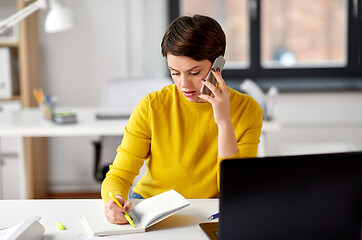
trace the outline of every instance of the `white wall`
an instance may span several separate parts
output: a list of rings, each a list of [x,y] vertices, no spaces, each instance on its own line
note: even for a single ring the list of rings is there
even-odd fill
[[[99,106],[101,88],[105,81],[115,77],[136,76],[165,76],[166,72],[164,61],[160,52],[160,42],[166,26],[166,13],[165,0],[150,1],[142,0],[109,0],[105,1],[97,0],[79,0],[75,1],[68,1],[68,5],[75,10],[77,17],[77,25],[69,31],[47,34],[43,31],[43,24],[47,11],[41,11],[41,17],[39,25],[40,31],[42,82],[44,89],[57,95],[61,106]]]
[[[282,126],[282,130],[269,135],[268,140],[269,145],[267,151],[269,155],[305,154],[307,153],[324,152],[343,151],[362,150],[362,96],[361,92],[321,92],[317,93],[284,93],[279,96],[275,111],[276,118],[281,121]]]
[[[282,93],[278,99],[275,111],[276,117],[280,119],[283,123],[291,125],[300,123],[307,127],[310,124],[317,123],[325,125],[332,124],[344,124],[353,125],[357,124],[361,126],[362,122],[362,92],[314,92],[312,93]]]
[[[161,57],[160,43],[168,22],[166,0],[155,0],[151,1],[143,0],[79,0],[75,1],[67,1],[68,5],[75,10],[77,18],[77,25],[69,31],[47,34],[43,31],[44,21],[47,11],[42,11],[39,19],[41,54],[42,83],[44,90],[57,96],[59,107],[75,106],[88,107],[98,107],[100,103],[102,85],[108,80],[117,77],[138,76],[161,77],[167,76],[165,60]],[[49,138],[50,185],[51,191],[77,191],[98,190],[100,185],[93,180],[93,161],[94,156],[92,142],[96,137],[81,137],[77,138]]]

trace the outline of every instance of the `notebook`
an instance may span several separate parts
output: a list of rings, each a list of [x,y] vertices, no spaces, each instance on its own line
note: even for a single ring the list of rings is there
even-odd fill
[[[317,240],[325,239],[332,240],[361,240],[361,200],[362,178],[362,152],[352,152],[350,153],[322,154],[295,156],[270,157],[249,159],[225,160],[221,163],[220,190],[220,209],[218,231],[218,240],[241,239],[250,239],[257,240],[261,239],[296,240],[300,239]]]
[[[174,190],[170,190],[142,201],[132,208],[129,214],[132,218],[136,227],[136,229],[129,224],[121,225],[109,223],[104,214],[104,205],[101,201],[93,203],[95,204],[88,212],[83,214],[83,218],[85,226],[90,235],[95,236],[117,235],[129,233],[145,232],[147,228],[157,223],[174,214],[180,210],[190,205],[190,203],[180,194]]]

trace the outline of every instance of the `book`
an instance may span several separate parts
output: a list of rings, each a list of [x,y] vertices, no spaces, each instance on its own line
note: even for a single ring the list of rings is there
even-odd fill
[[[157,223],[174,214],[180,210],[190,205],[190,203],[180,194],[174,190],[170,190],[144,200],[137,204],[129,213],[133,220],[136,227],[136,229],[129,224],[121,225],[109,223],[104,214],[104,206],[103,202],[96,202],[92,209],[86,213],[83,214],[83,218],[87,231],[93,236],[98,236],[117,235],[130,233],[145,232],[147,228]]]
[[[42,239],[45,232],[44,226],[39,222],[40,217],[31,217],[21,222],[20,223],[7,228],[3,229],[0,230],[0,239],[14,240],[21,239],[38,240]]]
[[[58,124],[65,124],[76,123],[77,121],[77,117],[76,113],[70,111],[66,111],[60,112],[55,111],[53,114],[53,122],[54,122]]]

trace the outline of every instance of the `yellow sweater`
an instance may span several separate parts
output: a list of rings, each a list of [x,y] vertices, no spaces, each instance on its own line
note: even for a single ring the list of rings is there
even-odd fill
[[[223,159],[218,156],[218,130],[214,118],[212,107],[210,103],[197,103],[189,102],[178,90],[174,84],[149,94],[142,99],[133,112],[125,129],[125,133],[121,144],[118,148],[116,157],[103,183],[101,192],[104,203],[109,200],[108,192],[111,191],[115,194],[119,194],[127,200],[129,189],[143,164],[145,160],[147,164],[147,171],[134,188],[135,192],[147,198],[171,189],[175,189],[186,198],[211,198],[218,197],[219,165]],[[230,94],[230,108],[232,123],[234,128],[239,150],[232,158],[256,157],[258,144],[262,126],[262,116],[263,112],[257,102],[250,97],[229,88]]]

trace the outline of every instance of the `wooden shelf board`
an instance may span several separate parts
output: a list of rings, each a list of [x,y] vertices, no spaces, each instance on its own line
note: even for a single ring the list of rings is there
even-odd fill
[[[101,193],[99,192],[50,192],[48,198],[51,199],[100,199],[101,197]]]
[[[0,47],[17,47],[19,46],[19,42],[12,41],[6,42],[8,41],[1,42],[0,40]]]
[[[0,101],[21,101],[21,96],[19,95],[15,95],[10,98],[0,98]]]

